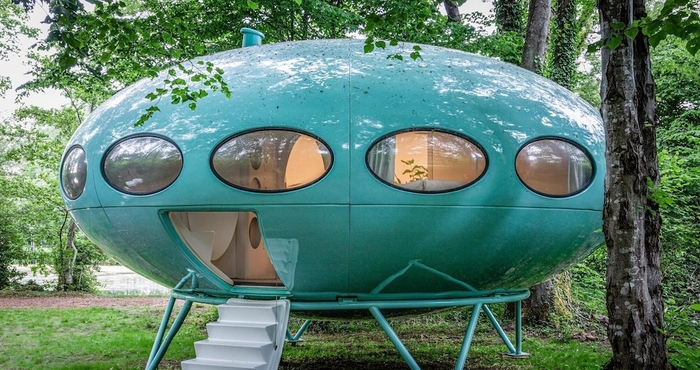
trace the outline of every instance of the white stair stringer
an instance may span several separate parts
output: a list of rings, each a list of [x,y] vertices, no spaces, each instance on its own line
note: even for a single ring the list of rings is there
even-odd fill
[[[218,306],[219,317],[218,321],[207,324],[208,339],[195,342],[196,359],[182,361],[182,370],[274,370],[278,368],[280,360],[289,318],[290,302],[284,299],[274,300],[261,300],[229,299],[226,303]]]

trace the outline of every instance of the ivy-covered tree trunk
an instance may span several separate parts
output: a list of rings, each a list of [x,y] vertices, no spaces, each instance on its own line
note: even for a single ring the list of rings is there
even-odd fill
[[[499,32],[514,32],[521,33],[523,30],[523,8],[521,0],[493,0],[496,24]]]
[[[579,38],[578,36],[579,26],[577,20],[576,2],[573,0],[557,0],[556,4],[555,25],[553,40],[551,79],[562,86],[570,89],[573,85],[574,73],[576,66],[576,59],[578,55]]]
[[[661,247],[659,239],[661,221],[653,189],[658,184],[659,178],[655,131],[657,123],[655,85],[652,75],[647,36],[640,32],[633,38],[612,29],[621,25],[629,26],[633,21],[646,15],[644,0],[598,0],[602,37],[620,40],[620,44],[614,50],[606,46],[602,51],[601,113],[605,125],[607,167],[603,216],[603,226],[608,252],[608,261],[606,277],[607,293],[606,303],[609,317],[608,336],[613,352],[612,360],[606,365],[606,369],[669,369],[663,329],[663,307],[661,283],[660,258]]]
[[[541,71],[544,63],[549,29],[549,23],[551,12],[551,0],[531,0],[528,13],[528,21],[525,36],[525,41],[523,50],[521,66],[529,70],[537,72]]]

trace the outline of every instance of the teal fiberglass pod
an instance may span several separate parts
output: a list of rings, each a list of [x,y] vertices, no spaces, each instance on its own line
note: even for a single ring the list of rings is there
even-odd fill
[[[598,112],[570,92],[530,72],[496,60],[438,47],[423,46],[419,61],[387,60],[384,51],[364,54],[362,40],[323,40],[273,44],[234,50],[201,58],[223,69],[233,97],[213,94],[199,102],[196,110],[162,101],[159,112],[141,128],[133,125],[152,102],[144,98],[167,78],[141,81],[115,95],[89,116],[68,144],[61,168],[61,186],[68,209],[85,234],[116,260],[148,278],[171,287],[192,270],[201,275],[199,286],[233,296],[240,290],[263,296],[284,294],[294,301],[324,301],[347,297],[381,300],[446,297],[525,288],[545,279],[591,252],[602,243],[601,221],[604,169],[604,135]]]

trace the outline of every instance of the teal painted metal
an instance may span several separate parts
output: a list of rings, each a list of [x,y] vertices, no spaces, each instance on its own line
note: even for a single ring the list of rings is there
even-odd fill
[[[287,329],[286,336],[286,342],[293,343],[295,343],[301,341],[301,338],[304,333],[308,327],[312,322],[312,320],[305,320],[301,327],[297,330],[296,334],[292,335],[289,329]]]
[[[243,38],[242,47],[257,46],[261,45],[264,38],[264,35],[260,32],[256,30],[248,28],[242,28],[240,32],[243,34]]]
[[[420,369],[415,360],[393,330],[380,309],[395,310],[415,308],[434,309],[450,307],[474,306],[457,361],[456,369],[461,369],[466,361],[477,323],[479,314],[483,310],[507,347],[511,356],[516,357],[524,357],[529,355],[521,351],[521,321],[516,317],[516,338],[517,348],[514,348],[510,341],[485,303],[497,303],[516,302],[516,315],[520,315],[521,307],[520,302],[529,296],[529,290],[524,290],[461,298],[412,301],[395,300],[383,301],[359,301],[355,299],[340,299],[334,302],[312,302],[292,301],[291,306],[292,310],[306,311],[361,310],[367,309],[383,329],[402,357],[411,369]],[[198,278],[196,272],[191,272],[177,284],[172,294],[167,307],[146,366],[148,370],[156,368],[185,319],[193,302],[217,305],[226,303],[229,298],[250,298],[243,295],[232,296],[219,291],[209,291],[214,297],[197,288]],[[176,299],[180,299],[185,301],[182,309],[173,323],[165,339],[162,339]],[[287,342],[294,343],[300,341],[303,334],[310,324],[312,320],[306,320],[294,336],[288,329],[286,335]],[[190,289],[181,288],[189,281]],[[255,290],[251,292],[258,294]]]
[[[192,300],[186,300],[176,318],[172,324],[168,333],[164,340],[162,340],[175,304],[176,297],[171,295],[160,325],[146,365],[146,370],[155,370],[158,366],[172,341],[184,322],[191,308]],[[195,288],[199,285],[196,272],[190,272],[176,285],[175,289],[179,289],[189,282],[191,288]]]
[[[413,357],[393,330],[388,322],[381,313],[377,307],[369,307],[369,310],[375,319],[388,336],[390,340],[394,345],[411,370],[419,370],[420,368]]]
[[[85,192],[75,200],[65,199],[67,208],[85,233],[108,254],[131,269],[166,286],[174,286],[190,268],[202,276],[201,290],[268,298],[284,295],[294,302],[335,302],[340,297],[356,297],[358,301],[423,300],[476,296],[499,291],[517,291],[541,281],[591,252],[602,243],[601,220],[604,168],[604,135],[597,111],[566,90],[534,74],[502,62],[444,48],[422,46],[423,61],[387,62],[382,52],[364,54],[362,40],[319,40],[265,45],[229,51],[198,59],[221,67],[232,92],[231,101],[215,93],[198,103],[198,110],[162,103],[158,105],[161,112],[141,128],[132,125],[152,102],[144,97],[167,76],[142,81],[119,93],[92,113],[76,132],[67,146],[80,145],[87,154],[88,171]],[[226,185],[211,170],[209,161],[216,146],[236,134],[263,128],[291,130],[324,140],[334,158],[328,174],[311,186],[278,194],[249,192]],[[412,129],[437,130],[467,138],[482,147],[489,166],[477,182],[459,191],[436,194],[419,194],[395,189],[377,180],[365,164],[367,150],[384,135]],[[168,216],[170,212],[254,212],[258,218],[264,246],[284,286],[276,288],[232,285],[215,273],[182,241]],[[156,135],[168,138],[181,150],[183,169],[173,184],[158,193],[142,196],[121,193],[105,182],[100,165],[110,146],[130,135]],[[585,191],[569,197],[551,198],[531,191],[520,182],[514,169],[516,153],[530,140],[553,136],[579,145],[593,160],[593,181]]]
[[[470,347],[476,327],[478,320],[479,315],[481,311],[483,305],[479,303],[473,306],[471,316],[467,327],[462,345],[460,350],[455,368],[457,370],[463,369],[465,363],[467,358]]]
[[[510,340],[503,330],[502,328],[491,311],[485,304],[483,307],[484,311],[492,325],[499,335],[511,354],[515,354],[518,352],[512,344]],[[516,336],[517,338],[517,333]]]

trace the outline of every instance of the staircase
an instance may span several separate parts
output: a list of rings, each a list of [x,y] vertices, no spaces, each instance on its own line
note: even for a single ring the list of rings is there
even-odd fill
[[[207,324],[208,339],[195,342],[196,359],[182,361],[182,370],[273,370],[278,368],[288,322],[290,306],[290,302],[286,300],[274,300],[262,301],[239,299],[230,299],[227,303],[218,306],[219,317],[218,321]]]

